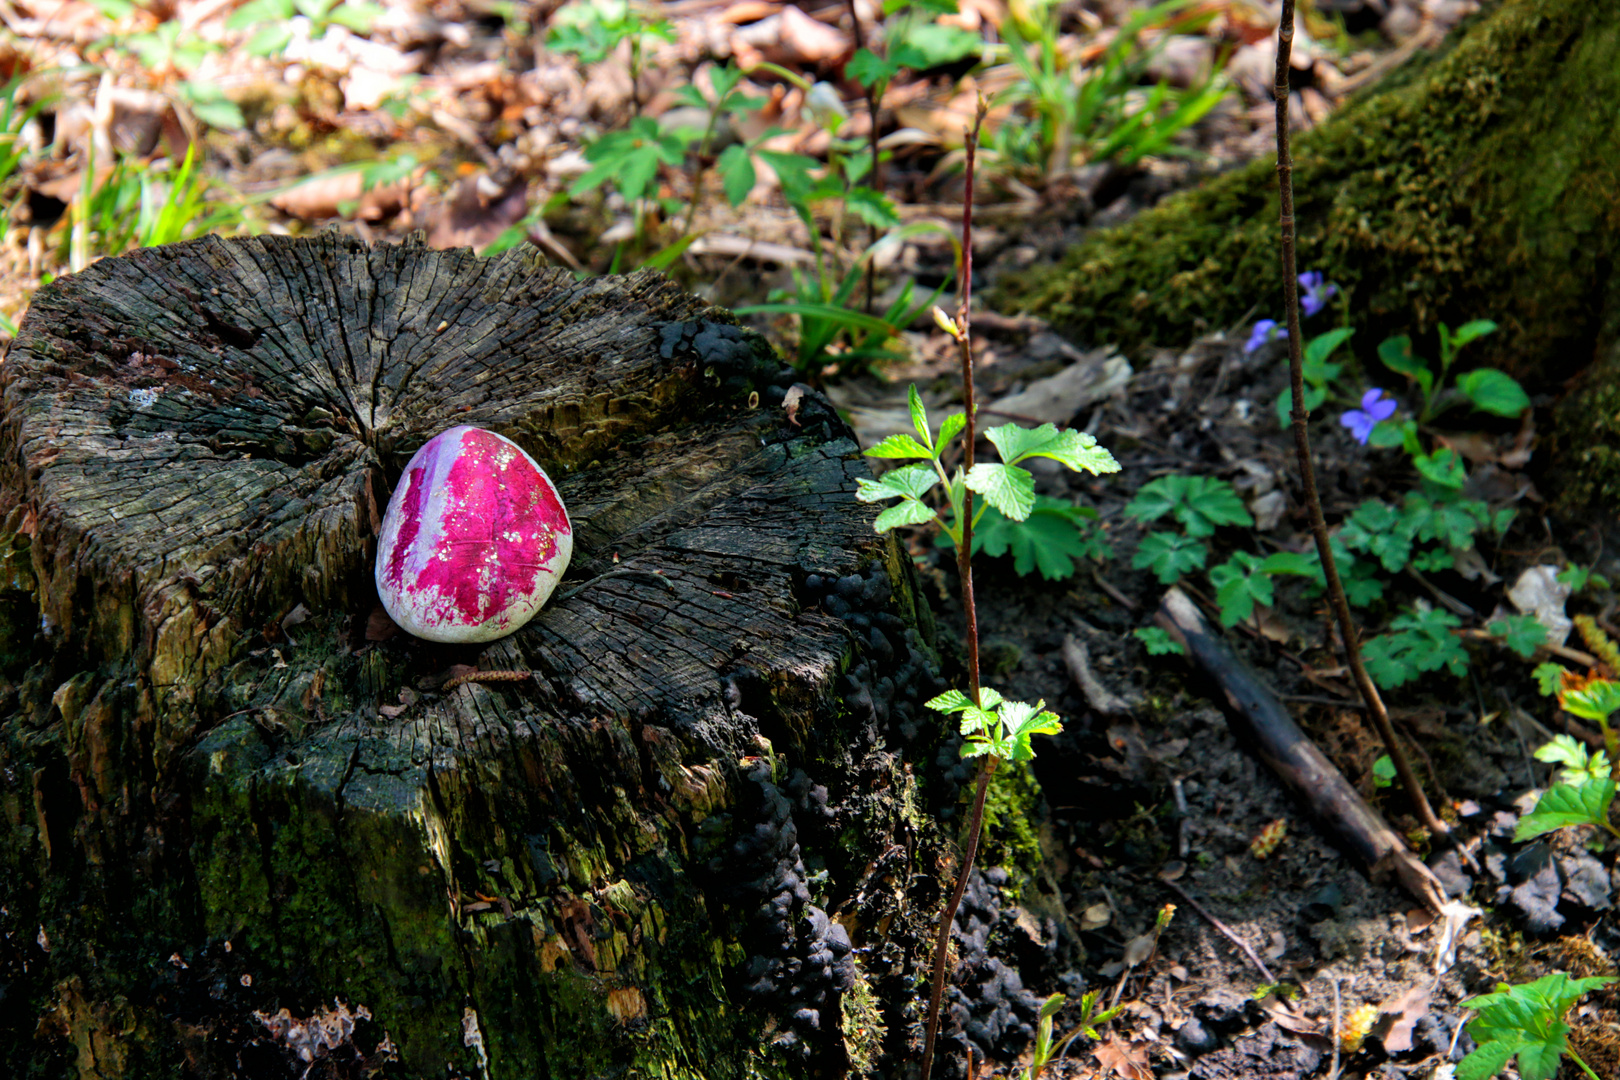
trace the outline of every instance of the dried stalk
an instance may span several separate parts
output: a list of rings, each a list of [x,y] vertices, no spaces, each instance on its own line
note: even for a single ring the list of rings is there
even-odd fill
[[[1283,0],[1278,36],[1275,84],[1275,107],[1282,263],[1292,395],[1292,430],[1314,538],[1325,575],[1331,605],[1338,624],[1347,664],[1406,792],[1424,826],[1439,838],[1449,834],[1449,828],[1434,812],[1399,743],[1385,707],[1363,663],[1358,634],[1336,566],[1316,484],[1307,431],[1308,413],[1304,405],[1303,358],[1295,249],[1295,231],[1288,118],[1290,83],[1290,59],[1294,28],[1294,0]]]

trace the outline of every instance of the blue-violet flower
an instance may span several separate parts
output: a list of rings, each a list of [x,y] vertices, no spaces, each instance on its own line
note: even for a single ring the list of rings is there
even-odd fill
[[[1324,275],[1319,271],[1311,271],[1298,275],[1299,286],[1304,290],[1301,302],[1305,315],[1314,316],[1326,306],[1328,300],[1338,292],[1337,284],[1324,281]]]
[[[1274,319],[1262,319],[1257,322],[1244,346],[1244,354],[1252,354],[1268,341],[1275,339],[1286,339],[1288,335],[1287,329],[1280,327]]]
[[[1361,400],[1361,408],[1348,410],[1340,416],[1340,424],[1348,428],[1359,444],[1366,445],[1374,428],[1380,422],[1388,419],[1396,412],[1397,404],[1393,398],[1384,396],[1384,391],[1376,387],[1366,391]]]

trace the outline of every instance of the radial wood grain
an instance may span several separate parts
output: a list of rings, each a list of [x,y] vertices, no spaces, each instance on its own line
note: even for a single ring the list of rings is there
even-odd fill
[[[938,836],[909,809],[916,791],[871,720],[846,706],[835,688],[868,633],[801,602],[809,575],[854,580],[878,561],[888,610],[917,625],[906,565],[852,498],[861,458],[831,411],[784,412],[774,353],[726,316],[651,273],[581,282],[511,254],[492,260],[415,245],[369,247],[330,234],[313,240],[212,238],[102,261],[41,291],[0,374],[6,408],[0,426],[0,675],[4,921],[18,943],[1,958],[27,1008],[0,1030],[4,1059],[45,1075],[70,1059],[84,1076],[228,1075],[247,1067],[357,1075],[374,1066],[398,1076],[770,1075],[841,1072],[847,1062],[842,999],[870,977],[903,981],[938,885],[904,875],[880,897],[864,885],[875,853],[903,846],[916,860],[938,857]],[[574,562],[554,601],[517,635],[483,649],[379,638],[371,567],[381,511],[405,461],[428,438],[459,423],[487,427],[519,442],[555,479],[577,529]],[[895,941],[883,965],[816,980],[768,959],[846,956],[845,933],[870,946]],[[322,1041],[312,1021],[364,1007],[357,1031]],[[445,684],[470,668],[514,673],[507,682]],[[914,630],[897,650],[923,665],[931,654]],[[811,894],[805,860],[825,871]]]

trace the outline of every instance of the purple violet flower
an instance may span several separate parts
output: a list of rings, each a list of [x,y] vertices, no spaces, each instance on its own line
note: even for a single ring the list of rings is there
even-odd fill
[[[1286,328],[1281,328],[1274,319],[1262,319],[1257,322],[1245,344],[1243,350],[1245,354],[1252,354],[1268,341],[1275,339],[1286,339],[1288,335]]]
[[[1338,292],[1337,284],[1324,281],[1324,275],[1319,271],[1311,271],[1298,275],[1298,282],[1304,293],[1300,300],[1306,316],[1314,316],[1326,306],[1328,300]]]
[[[1392,397],[1384,397],[1384,391],[1377,387],[1367,390],[1361,400],[1361,408],[1347,411],[1340,416],[1340,423],[1348,429],[1360,444],[1366,445],[1374,428],[1379,422],[1389,419],[1396,411],[1397,403]]]

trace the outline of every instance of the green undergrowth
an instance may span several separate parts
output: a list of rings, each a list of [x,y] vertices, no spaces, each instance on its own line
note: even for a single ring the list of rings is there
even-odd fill
[[[1620,328],[1620,285],[1605,270],[1620,250],[1620,128],[1613,123],[1611,103],[1620,97],[1620,8],[1605,0],[1506,0],[1465,26],[1435,60],[1415,60],[1295,142],[1294,159],[1299,264],[1324,270],[1349,291],[1362,346],[1413,327],[1427,337],[1443,319],[1455,325],[1486,309],[1499,314],[1502,330],[1474,359],[1501,367],[1543,388],[1554,385],[1592,357],[1593,342],[1613,340]],[[1030,271],[1003,286],[997,307],[1042,315],[1081,340],[1138,349],[1149,342],[1173,346],[1240,320],[1257,304],[1270,308],[1281,293],[1276,176],[1272,160],[1262,160],[1179,195],[1076,247],[1060,268]]]

